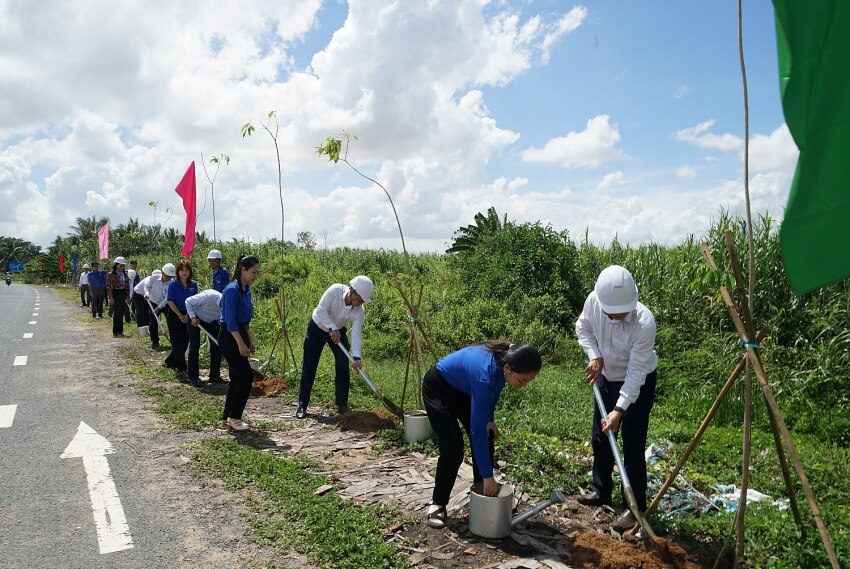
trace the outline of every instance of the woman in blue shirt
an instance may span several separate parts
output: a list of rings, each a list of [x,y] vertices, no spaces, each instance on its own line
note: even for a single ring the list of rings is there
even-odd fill
[[[193,273],[190,263],[186,261],[181,261],[176,264],[176,272],[177,278],[171,281],[168,285],[166,297],[168,309],[167,316],[167,321],[172,349],[165,361],[165,366],[183,373],[187,372],[187,365],[185,354],[188,347],[188,333],[187,326],[189,322],[185,302],[187,298],[198,293],[198,283],[192,279]]]
[[[471,442],[474,484],[483,484],[482,494],[495,497],[499,489],[493,474],[493,443],[500,435],[494,420],[495,406],[506,383],[517,388],[522,388],[535,378],[543,364],[537,348],[527,344],[512,344],[506,341],[491,340],[480,344],[467,347],[452,353],[437,362],[424,376],[422,392],[427,415],[437,436],[440,453],[437,466],[432,502],[427,515],[427,525],[440,529],[446,525],[446,507],[464,455],[462,425]]]
[[[250,287],[259,275],[260,266],[257,258],[253,256],[240,256],[235,267],[233,281],[222,290],[220,325],[218,340],[222,354],[228,362],[230,381],[223,411],[222,418],[227,428],[237,432],[246,431],[251,427],[241,419],[250,394],[253,374],[248,358],[256,350],[248,327],[253,315],[253,305]]]

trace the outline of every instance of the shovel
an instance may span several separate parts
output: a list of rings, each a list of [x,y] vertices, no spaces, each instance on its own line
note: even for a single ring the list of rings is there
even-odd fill
[[[400,418],[403,418],[404,413],[402,409],[381,393],[379,389],[375,386],[362,369],[357,370],[360,375],[375,395],[389,411]],[[337,343],[336,345],[345,355],[353,365],[354,360],[342,343]]]
[[[638,523],[643,529],[647,536],[654,539],[656,535],[642,514],[636,503],[636,499],[623,463],[618,446],[616,441],[615,434],[612,430],[608,430],[607,435],[620,475],[628,505]],[[594,381],[592,386],[594,391],[596,402],[602,417],[607,417],[608,413],[606,412],[604,403],[598,387]]]

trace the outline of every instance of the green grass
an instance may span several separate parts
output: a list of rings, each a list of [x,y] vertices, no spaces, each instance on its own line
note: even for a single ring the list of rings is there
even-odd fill
[[[256,542],[283,550],[291,548],[307,555],[311,561],[321,567],[348,569],[367,567],[382,568],[401,568],[409,566],[406,556],[384,542],[383,534],[400,516],[387,508],[359,507],[331,492],[317,497],[313,492],[328,479],[308,473],[313,465],[283,458],[273,453],[264,453],[233,440],[208,439],[188,446],[194,468],[220,480],[230,489],[251,489],[254,497],[249,503],[255,514],[248,519]]]

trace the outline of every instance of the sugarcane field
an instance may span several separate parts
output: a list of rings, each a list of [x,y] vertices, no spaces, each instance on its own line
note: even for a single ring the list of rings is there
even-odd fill
[[[0,37],[6,81],[0,88],[0,257],[7,285],[0,290],[0,452],[0,559],[4,568],[579,569],[848,568],[850,561],[850,240],[844,226],[850,213],[850,48],[850,4],[832,0],[803,5],[786,0],[592,5],[545,1],[302,2],[68,4],[0,2]]]

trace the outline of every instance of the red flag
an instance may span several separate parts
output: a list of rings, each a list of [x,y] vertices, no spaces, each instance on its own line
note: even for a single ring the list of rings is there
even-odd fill
[[[108,259],[109,255],[109,222],[98,231],[98,237],[99,259]]]
[[[59,272],[62,273],[66,272],[65,263],[65,256],[64,254],[60,254],[59,259]]]
[[[194,247],[196,216],[196,187],[195,164],[193,160],[174,192],[181,196],[186,214],[185,237],[182,253],[184,258],[189,258]]]

